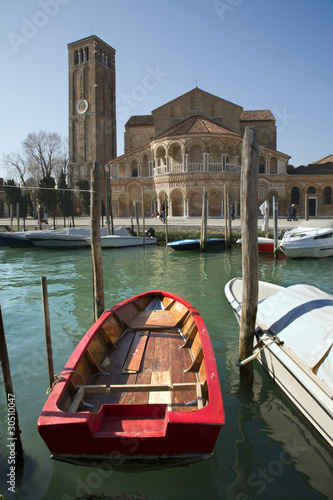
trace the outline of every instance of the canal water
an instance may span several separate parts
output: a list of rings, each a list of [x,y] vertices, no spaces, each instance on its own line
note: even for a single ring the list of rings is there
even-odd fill
[[[212,459],[188,467],[141,473],[123,473],[75,466],[52,461],[48,450],[37,432],[36,423],[47,396],[48,381],[41,293],[41,276],[47,277],[55,373],[59,373],[76,345],[93,321],[92,264],[90,250],[63,251],[56,250],[0,248],[0,300],[11,367],[13,385],[26,458],[23,472],[15,471],[15,494],[8,490],[9,459],[7,413],[3,384],[0,388],[1,492],[7,499],[50,500],[72,500],[88,494],[159,500],[216,499],[238,500],[257,499],[291,499],[314,500],[333,498],[333,458],[329,448],[265,374],[259,364],[255,362],[255,381],[252,390],[244,390],[239,383],[239,373],[235,363],[238,357],[238,325],[224,295],[224,286],[230,278],[241,276],[241,249],[208,251],[205,255],[195,252],[177,252],[162,245],[143,248],[103,250],[105,301],[106,308],[143,291],[157,288],[175,293],[191,302],[201,314],[209,331],[216,357],[224,404],[226,420],[218,439]],[[333,259],[295,261],[284,258],[275,261],[270,254],[259,256],[260,279],[287,286],[296,283],[314,284],[333,294]]]

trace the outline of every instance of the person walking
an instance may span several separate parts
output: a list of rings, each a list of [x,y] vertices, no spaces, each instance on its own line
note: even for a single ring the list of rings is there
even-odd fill
[[[297,221],[298,220],[296,216],[296,213],[297,211],[295,207],[295,204],[292,204],[291,211],[291,220]]]

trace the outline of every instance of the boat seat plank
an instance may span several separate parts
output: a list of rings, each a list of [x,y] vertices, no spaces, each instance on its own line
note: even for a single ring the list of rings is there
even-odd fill
[[[169,310],[156,310],[150,311],[146,310],[140,312],[136,317],[131,320],[129,324],[130,328],[136,329],[147,329],[151,328],[156,329],[171,328],[176,327],[177,321]]]
[[[126,359],[124,367],[121,373],[137,373],[140,369],[140,367],[147,342],[149,332],[145,331],[146,332],[137,332],[131,346],[130,350]]]
[[[168,408],[171,407],[172,399],[171,392],[162,392],[160,389],[156,392],[150,392],[149,396],[148,403],[153,404],[153,403],[166,404]],[[156,384],[157,386],[166,385],[171,386],[171,375],[170,371],[163,371],[161,372],[153,372],[151,378],[151,383],[152,385]]]
[[[170,334],[167,332],[160,331],[150,332],[150,336],[154,337],[155,339],[154,357],[153,361],[152,372],[169,371],[171,370],[171,366],[170,347],[171,341]],[[176,334],[178,338],[180,334]]]
[[[130,390],[125,392],[123,391],[122,390],[119,396],[119,404],[131,404],[132,402],[133,396],[133,392],[134,391]],[[137,380],[137,375],[138,374],[134,373],[132,374],[128,374],[126,384],[121,385],[136,386]]]
[[[151,384],[151,376],[153,365],[154,360],[155,342],[155,338],[149,335],[146,347],[140,369],[140,371],[137,376],[137,384]],[[149,393],[137,392],[133,392],[132,404],[147,404],[148,402]]]

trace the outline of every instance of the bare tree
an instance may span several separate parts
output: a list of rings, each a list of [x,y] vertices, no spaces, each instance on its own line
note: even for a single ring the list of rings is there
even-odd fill
[[[43,178],[52,174],[56,176],[60,175],[60,171],[67,167],[67,156],[64,151],[64,141],[58,133],[46,133],[44,130],[37,133],[29,133],[26,139],[24,140],[23,145],[24,150],[28,158],[30,158],[30,163],[38,165],[39,171],[39,176]]]
[[[26,177],[28,169],[28,163],[26,159],[22,157],[21,153],[16,152],[14,153],[7,154],[3,156],[3,164],[7,166],[8,171],[9,175],[11,174],[15,174],[19,176],[19,180],[26,186]]]
[[[61,137],[58,133],[48,133],[44,131],[34,132],[28,134],[22,145],[22,152],[9,153],[3,156],[3,163],[10,173],[15,173],[19,178],[20,182],[25,185],[28,178],[31,178],[38,182],[43,178],[52,175],[57,178],[62,170],[66,172],[68,163],[67,144],[66,140]]]

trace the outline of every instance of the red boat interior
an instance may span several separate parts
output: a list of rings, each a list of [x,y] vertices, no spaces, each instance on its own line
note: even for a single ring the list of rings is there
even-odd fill
[[[143,296],[134,302],[128,302],[122,307],[104,313],[105,320],[88,332],[91,337],[86,347],[75,362],[67,364],[64,371],[72,371],[67,388],[58,404],[59,408],[63,411],[72,413],[89,411],[95,413],[99,411],[102,405],[113,404],[152,404],[165,404],[168,411],[193,411],[204,407],[208,402],[208,394],[206,372],[200,335],[193,316],[185,305],[167,296]]]

